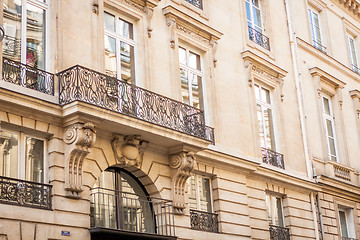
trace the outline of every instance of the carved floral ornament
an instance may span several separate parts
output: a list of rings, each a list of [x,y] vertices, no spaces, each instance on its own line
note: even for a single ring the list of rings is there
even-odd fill
[[[241,54],[244,60],[244,65],[247,70],[249,87],[253,87],[254,83],[254,79],[264,83],[274,88],[278,88],[280,93],[281,101],[285,99],[282,91],[284,82],[284,78],[288,72],[270,62],[264,59],[249,51],[246,51]]]
[[[171,6],[166,6],[168,7],[163,8],[163,12],[166,18],[166,21],[170,31],[170,47],[175,49],[177,39],[180,35],[191,39],[195,42],[201,45],[205,46],[205,48],[211,49],[214,67],[216,67],[217,60],[216,56],[218,41],[223,34],[207,25],[193,18],[178,10]]]
[[[148,144],[149,143],[143,140],[140,140],[139,135],[128,135],[130,136],[117,135],[113,141],[112,142],[112,146],[117,164],[118,164],[123,167],[127,167],[134,166],[139,168],[140,167],[143,160],[144,151]]]
[[[73,198],[77,199],[81,197],[80,194],[83,191],[82,186],[82,168],[83,162],[85,158],[89,153],[92,146],[96,140],[96,133],[94,124],[88,123],[82,124],[78,123],[71,126],[66,129],[64,136],[64,142],[67,144],[65,148],[65,157],[66,163],[65,167],[66,173],[65,182],[66,186],[65,189],[67,192],[67,197]]]
[[[173,198],[173,202],[174,210],[176,214],[184,214],[184,209],[186,208],[185,195],[185,190],[187,179],[191,176],[191,172],[192,172],[195,166],[196,160],[193,152],[182,151],[182,152],[176,154],[170,155],[170,166],[172,169],[172,180]]]

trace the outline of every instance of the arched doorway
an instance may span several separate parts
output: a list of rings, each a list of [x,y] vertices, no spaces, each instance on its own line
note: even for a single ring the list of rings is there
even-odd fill
[[[91,227],[92,239],[105,239],[104,233],[106,233],[106,239],[111,239],[108,235],[110,230],[114,238],[118,235],[127,236],[127,239],[138,239],[136,235],[147,235],[147,239],[151,239],[151,235],[157,236],[161,235],[168,236],[174,236],[174,220],[173,215],[172,202],[156,198],[151,198],[142,184],[134,175],[124,169],[115,167],[110,167],[100,175],[91,191],[91,207],[90,211],[91,219]],[[140,237],[144,240],[144,236]],[[135,238],[130,238],[131,235]],[[115,233],[113,230],[117,230]]]

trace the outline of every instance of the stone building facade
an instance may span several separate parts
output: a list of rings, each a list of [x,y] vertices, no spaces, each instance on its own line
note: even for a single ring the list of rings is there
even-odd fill
[[[359,239],[360,195],[360,164],[358,160],[360,153],[360,69],[358,60],[360,45],[360,3],[356,0],[238,0],[230,1],[196,0],[1,0],[0,24],[4,27],[5,35],[1,42],[0,119],[0,239],[32,239],[36,240],[91,239],[304,239]]]

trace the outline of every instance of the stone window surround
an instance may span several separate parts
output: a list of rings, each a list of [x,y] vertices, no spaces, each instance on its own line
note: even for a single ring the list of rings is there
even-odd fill
[[[334,197],[334,207],[336,222],[337,227],[339,236],[341,236],[341,232],[339,214],[339,208],[342,209],[352,209],[353,217],[354,221],[355,233],[356,236],[353,236],[357,239],[358,238],[357,234],[359,231],[359,225],[358,210],[356,204],[353,203],[355,202],[349,201],[348,201],[342,198]]]

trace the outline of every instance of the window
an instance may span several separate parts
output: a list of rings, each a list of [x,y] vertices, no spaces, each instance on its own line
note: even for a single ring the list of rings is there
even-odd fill
[[[319,50],[325,53],[326,49],[322,44],[321,34],[320,21],[319,12],[312,9],[307,10],[309,11],[310,25],[313,43],[313,46]]]
[[[284,221],[282,203],[282,198],[274,195],[266,194],[266,204],[268,215],[268,220],[270,225],[272,225],[280,227],[284,227]]]
[[[328,148],[328,151],[329,159],[338,162],[339,160],[337,156],[337,147],[335,131],[334,118],[332,106],[331,102],[331,98],[323,95],[322,97],[323,113],[323,117],[325,129]]]
[[[257,84],[254,84],[255,93],[256,101],[257,116],[259,127],[260,144],[262,148],[273,150],[275,151],[275,143],[274,130],[272,112],[271,98],[269,90]]]
[[[352,36],[348,35],[347,34],[347,38],[349,47],[349,52],[351,65],[351,69],[356,72],[359,73],[359,69],[358,64],[356,50],[355,43],[356,43],[354,38]]]
[[[202,66],[201,59],[200,55],[192,51],[182,47],[179,47],[179,54],[180,72],[181,86],[182,102],[190,105],[196,108],[203,109],[202,82],[204,77],[204,73],[202,71]]]
[[[42,70],[45,70],[46,66],[46,24],[48,4],[46,0],[42,1],[36,0],[29,1],[25,0],[20,0],[16,1],[10,0],[3,0],[3,10],[4,12],[3,17],[5,32],[6,34],[3,41],[3,56],[12,60],[17,61]]]
[[[45,168],[44,166],[45,162],[44,158],[45,154],[45,149],[44,140],[29,136],[21,132],[15,132],[6,130],[2,130],[0,133],[0,172],[1,176],[27,180],[40,183],[44,183],[45,179]]]
[[[212,206],[211,182],[210,178],[199,175],[190,175],[192,176],[187,179],[188,187],[189,205],[190,209],[194,209],[211,213],[212,211],[213,213]]]
[[[188,2],[196,7],[200,8],[198,9],[203,9],[203,5],[202,0],[186,0],[184,1]]]
[[[342,239],[346,239],[348,238],[355,239],[356,237],[355,231],[353,214],[352,209],[339,207],[339,219],[340,223],[341,235]]]
[[[104,22],[105,34],[104,38],[105,52],[105,70],[106,74],[112,77],[123,80],[129,83],[135,83],[135,75],[134,50],[135,46],[133,25],[127,21],[119,17],[109,13],[104,12]]]

